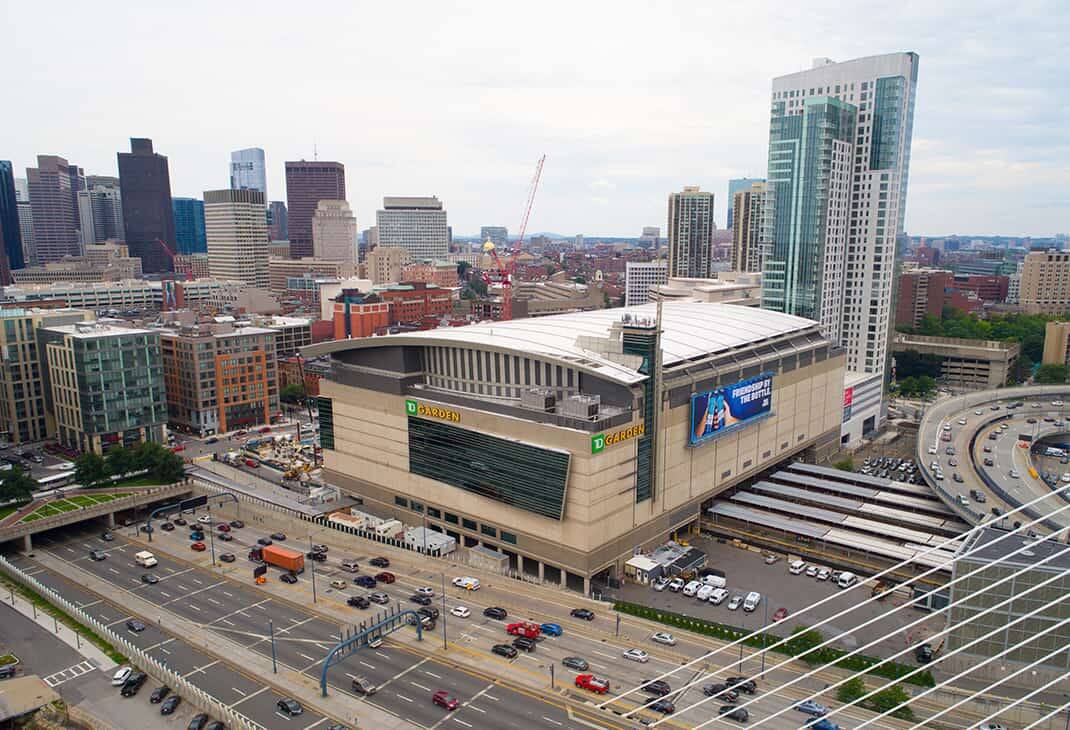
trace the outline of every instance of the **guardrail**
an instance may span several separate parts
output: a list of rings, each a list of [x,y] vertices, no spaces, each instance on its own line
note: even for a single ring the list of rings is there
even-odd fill
[[[156,679],[166,684],[196,707],[224,721],[228,727],[243,730],[266,730],[265,726],[232,709],[220,700],[201,689],[94,618],[53,590],[0,556],[0,570],[16,582],[42,596],[52,604],[92,630],[127,656],[133,664],[137,664]]]

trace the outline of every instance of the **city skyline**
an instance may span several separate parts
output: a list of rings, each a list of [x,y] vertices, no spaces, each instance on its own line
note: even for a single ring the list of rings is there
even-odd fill
[[[727,180],[738,177],[764,177],[770,79],[805,67],[818,55],[840,60],[889,52],[916,51],[926,71],[919,93],[905,231],[939,236],[967,230],[996,234],[1046,236],[1064,231],[1066,203],[1059,193],[1070,184],[1069,151],[1057,144],[1058,100],[1065,90],[1055,59],[1032,49],[1053,45],[1066,11],[1049,2],[1022,13],[996,5],[959,31],[960,16],[953,7],[934,4],[905,13],[877,5],[846,18],[824,6],[786,11],[766,6],[741,11],[690,8],[688,14],[624,12],[599,34],[591,35],[594,11],[581,9],[568,27],[555,24],[552,11],[483,42],[480,53],[460,53],[449,32],[432,35],[430,25],[443,19],[418,18],[412,34],[392,56],[408,57],[384,70],[372,62],[389,35],[340,51],[346,28],[388,25],[398,19],[392,10],[333,8],[336,36],[301,43],[285,60],[268,58],[266,70],[280,85],[302,89],[303,102],[266,114],[271,97],[251,98],[241,111],[220,102],[227,88],[201,69],[214,63],[216,38],[210,33],[182,54],[168,53],[168,44],[208,18],[222,31],[231,21],[251,24],[240,44],[270,44],[283,27],[270,11],[257,18],[238,18],[216,8],[165,21],[178,27],[161,39],[138,38],[121,15],[77,8],[47,21],[58,39],[71,38],[103,22],[129,40],[130,52],[145,60],[128,86],[103,84],[51,98],[46,90],[63,72],[19,34],[0,56],[16,67],[24,55],[37,58],[33,73],[12,80],[14,94],[42,113],[7,119],[11,142],[2,155],[21,173],[41,153],[73,159],[90,174],[115,175],[115,155],[130,137],[151,137],[171,161],[174,196],[196,197],[227,184],[223,163],[231,151],[250,146],[265,148],[270,199],[284,200],[283,161],[335,159],[351,170],[350,203],[358,220],[370,220],[383,196],[434,194],[448,203],[455,232],[472,235],[490,220],[516,230],[535,160],[544,152],[549,157],[528,230],[637,236],[643,226],[662,224],[665,194],[691,183],[718,193],[714,217],[719,228],[726,226]],[[657,45],[647,54],[627,54],[636,27],[651,38],[697,34],[704,15],[716,15],[722,43]],[[485,8],[452,12],[446,31],[507,23],[505,10]],[[12,27],[34,27],[45,22],[40,9],[20,4],[0,11]],[[188,99],[171,115],[158,114],[162,97]],[[82,111],[76,126],[65,113],[46,114],[58,103]],[[343,83],[358,91],[340,102],[332,90]],[[707,94],[693,94],[695,76],[706,79]],[[146,9],[146,23],[164,22],[161,11]],[[204,109],[231,108],[234,113],[205,118]],[[503,61],[492,68],[479,59],[486,53]],[[196,89],[179,89],[188,78],[200,78]],[[792,27],[791,38],[778,37],[777,28]],[[176,73],[180,56],[190,74]],[[731,62],[742,53],[750,59],[745,65]],[[978,97],[998,103],[973,104]]]

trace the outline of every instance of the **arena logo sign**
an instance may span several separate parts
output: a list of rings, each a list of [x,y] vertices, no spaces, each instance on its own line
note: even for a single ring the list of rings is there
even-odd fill
[[[459,412],[435,406],[431,406],[420,403],[414,400],[409,399],[405,401],[406,414],[410,416],[420,416],[434,418],[454,422],[460,422],[461,416]]]
[[[602,452],[607,446],[611,446],[626,440],[643,436],[645,433],[645,424],[640,423],[634,426],[615,432],[607,434],[600,434],[592,436],[591,445],[591,453],[596,454]]]

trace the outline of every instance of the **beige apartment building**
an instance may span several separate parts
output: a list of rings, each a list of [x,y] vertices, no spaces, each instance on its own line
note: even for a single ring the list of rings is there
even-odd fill
[[[215,278],[241,281],[253,287],[266,290],[268,286],[268,237],[264,194],[256,189],[208,191],[204,193],[205,224],[210,275]]]
[[[1021,272],[1019,296],[1019,304],[1025,313],[1036,314],[1061,315],[1070,312],[1070,252],[1053,251],[1033,251],[1026,255]]]
[[[346,279],[355,277],[357,273],[357,265],[351,262],[336,260],[326,260],[315,258],[294,259],[273,257],[268,260],[269,290],[274,294],[281,294],[287,291],[287,280],[291,278],[300,278],[304,277],[330,279]]]
[[[378,246],[369,253],[366,260],[367,276],[376,285],[395,283],[399,283],[402,279],[404,267],[411,263],[412,257],[408,249],[396,246]]]

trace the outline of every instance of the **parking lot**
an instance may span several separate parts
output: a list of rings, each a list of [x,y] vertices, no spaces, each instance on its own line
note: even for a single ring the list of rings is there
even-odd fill
[[[709,559],[708,566],[725,572],[729,596],[743,596],[752,591],[760,592],[762,600],[756,611],[728,610],[729,598],[718,606],[666,590],[658,592],[647,586],[627,584],[614,593],[619,599],[754,631],[762,627],[768,621],[775,624],[774,632],[786,635],[798,626],[812,626],[825,619],[845,611],[844,615],[819,628],[826,637],[845,632],[838,642],[840,648],[853,649],[873,641],[879,642],[866,650],[867,654],[885,657],[902,650],[912,642],[939,629],[943,623],[940,615],[928,615],[914,609],[905,609],[886,617],[889,610],[906,602],[898,593],[859,607],[871,594],[871,584],[861,584],[846,590],[839,589],[831,580],[821,581],[805,575],[789,575],[787,558],[781,554],[775,564],[766,565],[762,554],[703,537],[690,540],[691,545],[705,551]],[[812,611],[796,616],[803,607],[832,596],[832,600]],[[853,626],[881,616],[885,617],[858,631],[848,630]],[[774,616],[780,608],[787,609],[787,618],[773,623]],[[927,620],[912,629],[903,629],[908,624],[922,618]]]

